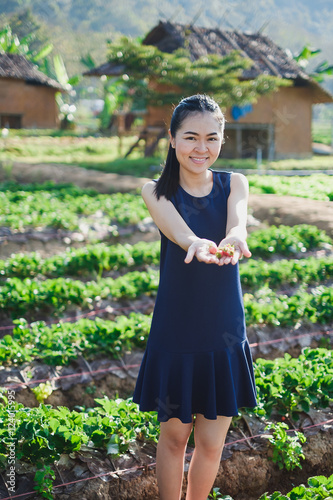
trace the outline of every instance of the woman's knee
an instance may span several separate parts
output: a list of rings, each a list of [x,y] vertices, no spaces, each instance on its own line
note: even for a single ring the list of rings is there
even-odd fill
[[[161,430],[160,435],[159,442],[165,446],[166,446],[172,451],[184,450],[186,446],[192,430],[193,424],[186,424],[182,423],[179,419],[171,419],[166,422],[162,422],[160,428]]]
[[[194,437],[197,450],[204,454],[213,458],[221,456],[223,450],[225,439],[231,420],[231,418],[224,417],[220,418],[218,416],[218,421],[208,421],[201,416],[196,420]]]

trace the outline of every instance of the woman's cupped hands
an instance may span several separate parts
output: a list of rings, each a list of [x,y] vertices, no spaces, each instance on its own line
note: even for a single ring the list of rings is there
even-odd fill
[[[199,262],[203,262],[209,264],[216,264],[220,266],[230,264],[235,265],[243,256],[248,258],[252,256],[245,239],[243,239],[232,237],[226,237],[218,245],[214,242],[207,239],[201,238],[193,242],[189,247],[184,262],[189,264],[195,256]]]

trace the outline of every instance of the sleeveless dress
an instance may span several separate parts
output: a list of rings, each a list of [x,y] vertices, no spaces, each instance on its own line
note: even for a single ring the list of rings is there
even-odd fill
[[[199,262],[195,257],[191,263],[184,264],[186,252],[161,233],[160,279],[152,323],[132,400],[139,405],[140,411],[157,411],[160,423],[176,416],[184,423],[192,423],[192,414],[199,413],[210,419],[216,419],[217,415],[234,416],[238,414],[238,408],[256,406],[256,391],[251,354],[247,338],[238,264],[221,266]],[[213,188],[209,195],[202,197],[191,196],[180,185],[171,201],[191,229],[198,237],[210,239],[218,244],[225,237],[227,217],[227,201],[230,191],[231,173],[213,171]]]

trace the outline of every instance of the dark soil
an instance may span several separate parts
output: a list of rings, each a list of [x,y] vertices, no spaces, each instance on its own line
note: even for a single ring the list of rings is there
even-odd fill
[[[235,500],[256,500],[265,492],[279,491],[284,494],[298,484],[307,484],[307,479],[314,475],[328,475],[332,474],[333,454],[333,428],[322,426],[306,430],[307,442],[302,446],[306,459],[302,463],[302,469],[297,468],[292,471],[281,470],[270,458],[272,453],[267,440],[262,438],[255,438],[250,441],[225,446],[214,487],[219,487],[222,495],[229,495]],[[99,499],[136,500],[154,500],[159,499],[155,471],[156,445],[152,443],[134,443],[129,452],[118,459],[112,460],[97,452],[93,457],[90,451],[81,450],[70,456],[63,456],[56,469],[56,478],[55,485],[75,481],[79,482],[54,490],[54,499],[59,500],[95,500]],[[32,474],[33,466],[29,466],[24,474],[17,474],[17,488],[16,493],[33,491]],[[333,417],[332,412],[326,411],[317,415],[319,422]],[[233,431],[228,436],[227,442],[234,441],[242,436],[239,432]],[[185,460],[185,470],[187,472],[193,448],[187,448],[188,455]],[[22,496],[26,500],[34,498],[42,500],[37,494]],[[83,479],[100,474],[109,474],[100,478],[88,480]],[[182,500],[185,500],[186,482],[187,478],[185,473]],[[5,495],[5,487],[0,478],[0,494]],[[111,474],[113,471],[123,471],[129,469],[133,470]],[[132,469],[137,467],[142,467],[136,471]],[[147,467],[150,463],[154,467]]]

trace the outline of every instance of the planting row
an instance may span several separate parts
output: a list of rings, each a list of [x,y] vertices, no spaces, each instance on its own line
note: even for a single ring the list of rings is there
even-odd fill
[[[27,279],[9,278],[6,283],[0,286],[0,310],[3,310],[14,318],[18,318],[27,314],[25,313],[52,312],[59,314],[72,305],[91,308],[102,299],[118,300],[123,299],[134,299],[143,294],[155,294],[158,287],[158,271],[152,270],[148,272],[133,271],[116,279],[110,278],[102,278],[97,281],[84,282],[67,278],[50,279],[43,281]]]
[[[315,200],[333,201],[333,196],[332,177],[324,174],[313,174],[308,176],[292,176],[266,175],[251,175],[247,176],[249,183],[251,194],[272,194],[303,197]]]
[[[150,243],[140,242],[132,247],[128,245],[117,245],[109,247],[102,244],[71,251],[64,255],[57,255],[43,261],[39,254],[18,254],[6,261],[0,262],[0,269],[3,277],[17,276],[21,278],[37,276],[44,276],[48,277],[68,275],[75,276],[83,276],[91,274],[101,277],[104,271],[114,270],[138,266],[143,264],[147,265],[152,264],[158,265],[160,251],[158,242]],[[313,285],[322,283],[333,278],[333,257],[309,257],[304,259],[277,260],[271,263],[260,260],[251,259],[242,263],[240,267],[240,276],[243,284],[251,288],[258,288],[266,284],[273,288],[283,285],[296,285],[302,283],[309,285]]]
[[[11,277],[16,276],[22,278],[40,275],[48,277],[56,277],[66,275],[76,276],[94,274],[101,276],[104,271],[116,270],[126,267],[139,266],[143,264],[158,264],[160,257],[160,242],[140,242],[132,246],[128,244],[119,244],[108,246],[103,243],[90,245],[77,249],[68,249],[66,253],[43,259],[38,253],[24,254],[16,254],[5,261],[0,259],[0,277]],[[254,257],[264,257],[275,254],[292,256],[296,253],[325,247],[332,248],[332,241],[324,232],[313,226],[307,225],[299,225],[291,227],[281,225],[253,232],[249,235],[248,244]],[[283,261],[273,264],[265,264],[252,258],[247,262],[242,262],[241,274],[247,285],[258,284],[268,281],[272,285],[277,285],[289,279],[289,283],[300,281],[315,282],[316,273],[319,277],[330,273],[331,259],[313,259],[298,261]],[[259,278],[263,275],[264,279]]]
[[[115,357],[134,347],[145,348],[152,316],[132,312],[129,316],[120,316],[115,321],[103,320],[97,317],[93,320],[82,319],[74,323],[62,322],[48,326],[42,320],[29,324],[25,319],[14,320],[15,327],[11,335],[5,335],[0,341],[0,361],[7,364],[12,363],[19,364],[37,358],[48,364],[57,365],[67,364],[81,354],[89,358],[98,355],[111,355]],[[113,289],[115,294],[120,293],[132,296],[143,292],[153,293],[157,287],[157,276],[134,272],[113,281],[109,278],[84,287],[81,282],[65,280],[52,280],[51,290],[48,295],[38,288],[36,282],[27,280],[23,283],[17,280],[18,285],[25,287],[25,294],[22,300],[10,292],[2,293],[7,309],[11,309],[14,318],[19,310],[32,314],[47,306],[48,310],[56,306],[62,309],[74,303],[83,306],[92,303],[93,299],[87,295],[87,291],[99,287],[97,292],[105,297]],[[272,325],[291,326],[297,323],[314,323],[331,324],[333,317],[333,289],[328,287],[318,287],[310,293],[299,291],[291,297],[276,294],[268,288],[263,288],[252,294],[243,294],[247,325],[263,324]],[[138,279],[140,289],[134,290],[134,279]],[[50,282],[46,281],[42,285],[46,285]],[[30,296],[32,302],[27,302]]]
[[[127,193],[103,194],[87,194],[76,188],[64,188],[59,190],[39,191],[32,192],[26,191],[0,191],[0,226],[5,226],[17,231],[23,231],[27,227],[34,227],[38,228],[51,227],[56,229],[77,230],[84,219],[86,223],[95,221],[107,223],[115,223],[121,225],[136,224],[149,215],[143,200],[141,196]]]
[[[9,278],[5,284],[0,287],[0,309],[15,319],[29,314],[33,316],[39,313],[53,313],[57,315],[74,305],[83,308],[92,308],[103,299],[114,300],[139,298],[142,294],[155,295],[158,287],[158,271],[152,270],[143,272],[136,271],[127,273],[115,279],[111,278],[102,278],[97,281],[84,282],[67,278],[50,279],[42,281],[27,279]],[[263,287],[252,293],[244,293],[244,303],[248,325],[262,323],[285,326],[291,325],[302,320],[312,322],[329,323],[333,317],[333,288],[321,285],[306,293],[301,287],[292,295],[277,294],[267,286]]]
[[[84,219],[86,223],[93,222],[96,218],[99,222],[123,225],[130,224],[136,224],[149,215],[142,198],[139,194],[120,193],[108,194],[100,194],[92,190],[86,190],[70,185],[54,185],[50,183],[43,185],[34,185],[20,186],[12,183],[0,185],[0,226],[5,226],[17,231],[22,231],[27,227],[35,227],[39,228],[50,227],[58,229],[77,230]],[[304,250],[306,241],[303,237],[300,242],[305,244],[300,246],[292,241],[285,245],[292,247],[294,252]],[[332,195],[327,192],[329,184],[323,180],[321,190],[324,198],[328,198]],[[250,178],[251,189],[255,191],[254,186],[262,184],[264,179],[260,178],[254,180]],[[300,179],[297,185],[297,191],[304,180]],[[283,178],[284,185],[292,180]],[[271,187],[272,179],[265,182]],[[306,178],[307,194],[309,180]],[[291,194],[288,186],[286,194]],[[274,186],[278,186],[279,179]],[[274,244],[268,245],[274,248]]]
[[[308,176],[303,176],[257,175],[247,175],[251,193],[267,193],[272,194],[294,196],[309,198],[316,200],[333,201],[333,192],[331,180],[331,176],[323,174],[313,174]],[[40,191],[48,191],[55,194],[61,190],[65,190],[70,195],[77,196],[77,194],[88,194],[91,196],[97,196],[97,191],[90,189],[81,189],[70,183],[62,183],[56,184],[52,181],[46,182],[42,184],[32,183],[34,184],[21,184],[11,181],[0,184],[0,191],[25,191],[33,193]]]
[[[10,278],[0,289],[0,309],[11,315],[13,319],[24,316],[28,313],[33,316],[41,312],[58,314],[72,306],[87,307],[91,308],[102,299],[114,300],[125,299],[135,299],[144,294],[155,295],[158,287],[158,271],[151,270],[150,272],[144,272],[134,271],[116,279],[108,278],[102,278],[98,281],[92,281],[85,283],[75,280],[60,278],[41,281],[26,279]],[[292,296],[277,294],[268,287],[263,287],[252,294],[244,293],[244,304],[248,325],[264,323],[285,326],[292,325],[302,320],[313,323],[318,322],[324,324],[333,320],[333,289],[322,285],[309,292],[304,292],[301,288]]]
[[[114,321],[103,320],[97,316],[95,320],[81,319],[75,323],[61,322],[47,327],[43,321],[35,322],[29,325],[25,319],[14,320],[15,326],[11,335],[5,335],[0,341],[0,363],[7,363],[21,364],[37,358],[47,364],[57,366],[66,365],[76,358],[79,354],[83,354],[87,359],[102,355],[108,355],[114,358],[118,358],[126,351],[131,351],[134,347],[145,348],[151,322],[151,316],[133,312],[126,316],[120,316]]]
[[[328,477],[322,476],[314,476],[309,478],[307,486],[303,484],[295,487],[288,493],[284,495],[277,491],[271,494],[265,493],[257,500],[331,500],[333,497],[333,475]],[[208,499],[227,500],[234,500],[229,496],[222,496],[219,492],[219,488],[214,488],[214,492]]]

